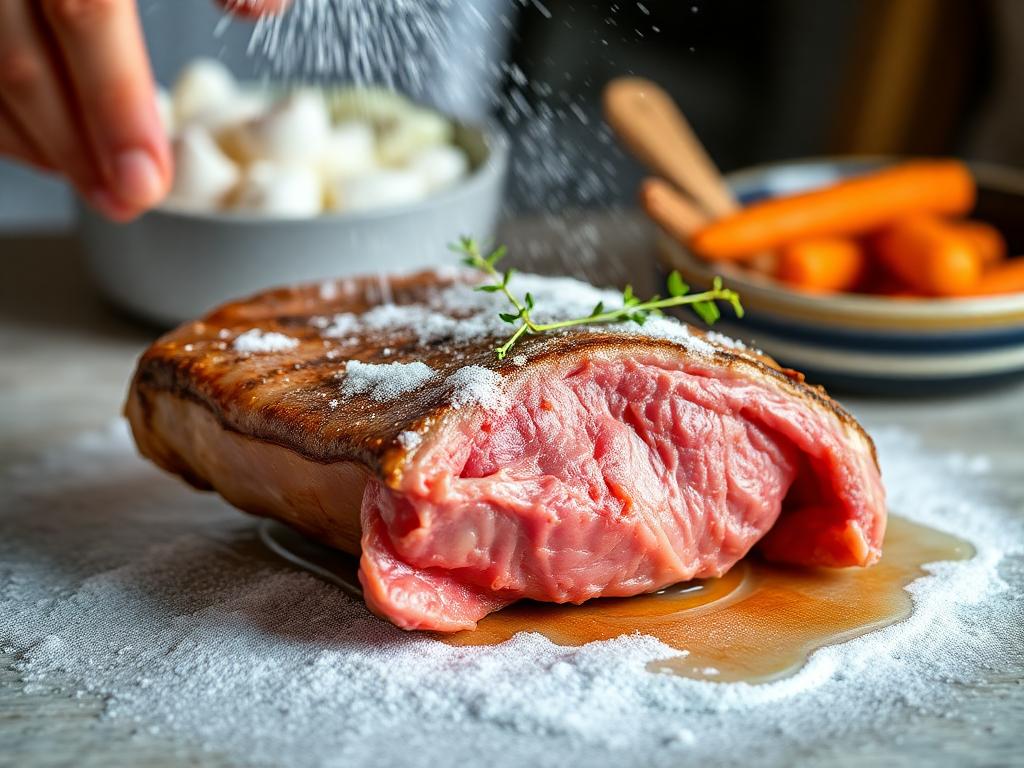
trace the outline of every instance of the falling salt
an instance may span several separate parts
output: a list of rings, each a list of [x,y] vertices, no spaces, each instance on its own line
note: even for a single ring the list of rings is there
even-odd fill
[[[272,353],[290,351],[299,346],[299,340],[278,332],[265,332],[255,328],[238,335],[232,345],[236,351],[247,354],[260,353]]]
[[[346,396],[365,394],[373,400],[384,403],[395,400],[404,394],[417,390],[435,378],[436,372],[423,362],[418,361],[406,363],[369,364],[354,360],[347,363],[341,392]]]
[[[453,37],[451,16],[454,0],[294,0],[288,13],[262,15],[255,22],[249,44],[249,54],[261,57],[274,73],[289,76],[300,73],[322,75],[328,74],[358,85],[380,84],[420,91],[428,74],[438,74],[447,71],[446,53]]]
[[[98,730],[120,723],[248,765],[363,765],[416,766],[462,764],[498,766],[584,764],[590,766],[713,764],[785,763],[853,733],[870,733],[875,744],[899,739],[918,717],[956,716],[968,682],[984,679],[992,660],[1020,653],[1024,615],[1019,597],[998,575],[1024,547],[1024,520],[971,465],[976,457],[933,454],[905,432],[884,428],[875,432],[894,511],[966,538],[978,549],[974,559],[929,565],[929,575],[911,584],[915,612],[907,621],[818,652],[795,676],[763,685],[699,681],[648,672],[646,664],[677,653],[654,639],[632,634],[578,648],[561,647],[536,634],[521,634],[496,647],[453,647],[425,634],[402,632],[375,617],[338,589],[290,567],[260,549],[253,532],[257,523],[211,495],[198,494],[138,458],[123,423],[108,432],[88,435],[0,479],[0,644],[17,651],[15,666],[26,685],[93,696],[105,709]]]
[[[502,121],[512,128],[516,145],[511,158],[511,198],[527,208],[535,208],[552,231],[562,242],[557,251],[567,272],[586,275],[586,265],[596,254],[592,240],[576,226],[566,226],[551,212],[583,207],[605,207],[619,195],[616,180],[624,154],[599,116],[599,108],[595,100],[581,101],[571,82],[530,79],[519,66],[501,59],[509,35],[515,28],[513,7],[502,13],[500,1],[493,4],[495,13],[481,12],[476,3],[461,3],[454,0],[294,0],[288,13],[262,15],[253,26],[248,50],[280,80],[347,82],[362,86],[384,85],[464,116],[500,113]],[[551,24],[557,10],[535,0],[510,0],[507,5],[534,9],[543,22]],[[558,9],[560,22],[571,27],[572,9]],[[607,23],[618,27],[619,6],[613,3]],[[608,40],[595,37],[579,43],[608,46]],[[594,140],[580,140],[580,127]],[[649,17],[650,9],[638,2],[640,11]],[[232,23],[227,16],[217,33]],[[329,282],[323,288],[331,295]]]

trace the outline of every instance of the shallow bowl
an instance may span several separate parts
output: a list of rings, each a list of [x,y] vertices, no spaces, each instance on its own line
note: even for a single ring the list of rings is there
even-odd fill
[[[1024,294],[965,299],[905,299],[860,294],[818,295],[793,290],[767,277],[735,267],[705,263],[663,232],[657,245],[663,266],[678,269],[688,283],[705,287],[717,273],[740,292],[747,314],[740,322],[723,319],[721,330],[756,345],[785,365],[805,372],[812,381],[851,391],[897,394],[936,392],[1024,375]],[[883,166],[890,161],[875,159],[824,159],[768,165],[731,174],[726,178],[743,203],[824,186],[846,177]],[[978,205],[972,216],[992,223],[1005,234],[1013,254],[1024,254],[1024,174],[1005,168],[980,164],[971,166],[979,187]]]

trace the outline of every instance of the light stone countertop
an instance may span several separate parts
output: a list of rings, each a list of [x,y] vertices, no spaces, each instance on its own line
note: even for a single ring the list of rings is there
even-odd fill
[[[60,234],[0,235],[0,465],[6,466],[56,446],[78,432],[107,425],[118,413],[135,358],[156,332],[118,315],[97,298],[83,269],[74,239]],[[814,765],[981,766],[1024,765],[1024,651],[994,661],[984,676],[956,691],[955,706],[941,718],[909,709],[893,735],[851,730],[846,737],[791,756],[790,764]],[[104,701],[43,692],[25,693],[8,657],[0,658],[0,766],[217,766],[230,764],[216,754],[196,751],[159,737],[134,732],[131,726],[102,716]],[[988,457],[1003,500],[1024,512],[1024,383],[960,397],[901,400],[842,399],[870,425],[893,424],[917,433],[929,446]],[[650,279],[651,237],[646,227],[631,216],[578,218],[556,229],[537,222],[512,222],[503,234],[513,253],[530,254],[532,263],[621,283],[630,280],[642,288]],[[551,267],[553,252],[572,253],[570,240],[581,232],[598,243],[594,253],[607,255],[606,268],[584,268],[599,262],[585,259]],[[1024,600],[1024,561],[1006,562],[1002,575]]]

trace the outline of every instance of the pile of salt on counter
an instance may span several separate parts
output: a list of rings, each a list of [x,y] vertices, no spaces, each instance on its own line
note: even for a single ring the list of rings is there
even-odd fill
[[[132,732],[190,749],[207,749],[244,764],[429,766],[438,764],[644,766],[707,762],[722,765],[788,761],[856,733],[871,733],[864,745],[898,741],[919,720],[948,716],[943,729],[996,727],[957,720],[971,692],[958,683],[985,678],[990,661],[1022,652],[1024,608],[1018,594],[1001,581],[1000,572],[1019,585],[1024,521],[991,481],[984,458],[931,454],[903,431],[875,430],[894,511],[971,540],[978,555],[969,561],[936,564],[911,587],[916,609],[908,621],[816,653],[796,676],[765,685],[711,683],[648,672],[646,663],[679,653],[649,637],[634,635],[575,648],[557,646],[537,634],[523,634],[495,647],[453,647],[421,633],[403,633],[327,584],[287,566],[259,547],[253,522],[212,495],[199,495],[138,458],[122,423],[0,478],[0,639],[30,691],[60,690],[106,712],[97,726],[111,739]]]

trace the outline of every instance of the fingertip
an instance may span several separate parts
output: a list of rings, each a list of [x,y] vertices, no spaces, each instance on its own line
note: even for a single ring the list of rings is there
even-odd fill
[[[86,202],[95,210],[106,218],[119,223],[125,223],[132,220],[142,213],[141,209],[129,207],[102,188],[97,188],[84,195]]]
[[[219,0],[220,4],[227,10],[236,15],[248,18],[256,18],[268,14],[278,14],[286,10],[291,4],[293,0]]]
[[[113,173],[117,197],[126,204],[142,209],[148,208],[157,203],[164,197],[167,191],[167,180],[157,161],[149,151],[141,149],[129,149],[118,154],[114,162]]]

